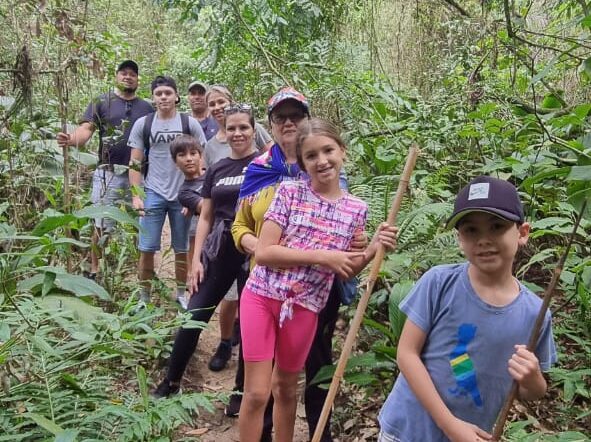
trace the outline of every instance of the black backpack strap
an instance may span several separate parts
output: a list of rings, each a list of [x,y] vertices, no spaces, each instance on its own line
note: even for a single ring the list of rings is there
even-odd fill
[[[181,120],[182,132],[184,134],[189,135],[191,134],[189,124],[189,117],[187,113],[180,113]]]
[[[146,115],[144,122],[143,132],[142,133],[143,137],[144,153],[144,157],[142,163],[142,169],[144,177],[147,176],[148,168],[148,162],[150,146],[151,138],[151,132],[152,126],[155,116],[155,112]]]

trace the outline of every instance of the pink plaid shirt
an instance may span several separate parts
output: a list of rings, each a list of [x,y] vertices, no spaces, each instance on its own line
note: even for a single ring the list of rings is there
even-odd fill
[[[361,200],[347,193],[337,200],[331,201],[319,196],[311,189],[309,181],[301,180],[281,183],[269,208],[265,215],[265,220],[271,220],[280,226],[283,231],[279,244],[290,248],[304,250],[348,250],[352,239],[355,233],[364,231],[367,213],[367,205]],[[287,269],[282,269],[256,265],[252,271],[246,284],[249,290],[259,295],[282,301],[288,301],[288,306],[294,303],[317,313],[325,306],[335,275],[330,269],[319,266],[298,266]]]

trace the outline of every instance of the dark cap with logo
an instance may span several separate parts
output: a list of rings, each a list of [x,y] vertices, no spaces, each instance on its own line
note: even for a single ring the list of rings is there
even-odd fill
[[[487,176],[480,176],[475,178],[466,186],[460,191],[456,199],[453,213],[446,223],[447,228],[455,227],[460,219],[472,212],[483,212],[492,214],[507,220],[519,223],[524,223],[524,210],[517,190],[514,185],[507,181]]]
[[[151,88],[152,94],[156,88],[160,86],[167,86],[172,88],[175,92],[179,92],[177,90],[177,86],[175,80],[168,76],[158,76],[152,81],[151,86]]]
[[[118,65],[116,73],[124,69],[128,68],[132,69],[137,75],[139,72],[139,68],[137,63],[132,60],[124,60]]]

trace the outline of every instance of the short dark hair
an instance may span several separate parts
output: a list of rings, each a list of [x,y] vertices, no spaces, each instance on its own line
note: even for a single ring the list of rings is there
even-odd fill
[[[162,75],[155,77],[151,84],[151,92],[153,93],[156,88],[160,86],[167,86],[173,88],[176,94],[178,92],[176,83],[174,79],[168,76],[160,76]]]
[[[306,139],[307,138],[314,135],[319,136],[324,136],[330,138],[334,141],[344,150],[346,150],[346,146],[337,127],[329,121],[319,118],[310,118],[306,124],[302,124],[298,130],[296,149],[297,162],[302,171],[306,171],[305,170],[302,154],[302,146]]]
[[[177,162],[176,161],[177,156],[182,153],[188,152],[192,150],[197,150],[201,156],[203,149],[199,141],[195,137],[191,135],[183,134],[175,139],[170,145],[170,151],[173,161]]]

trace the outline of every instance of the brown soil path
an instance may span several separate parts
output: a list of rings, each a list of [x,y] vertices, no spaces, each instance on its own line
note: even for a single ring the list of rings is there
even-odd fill
[[[197,349],[183,378],[182,384],[184,391],[205,391],[230,393],[234,384],[234,378],[237,367],[238,351],[237,346],[233,350],[233,356],[227,368],[220,372],[213,372],[208,369],[207,363],[217,347],[219,340],[218,312],[216,311],[207,328],[202,332]],[[223,412],[224,404],[220,402],[216,404],[216,413],[204,413],[197,418],[197,425],[191,428],[187,426],[181,429],[180,433],[189,436],[199,436],[198,440],[205,442],[239,442],[238,419],[226,417]],[[174,277],[174,253],[167,252],[163,259],[159,253],[156,258],[156,269],[160,279],[172,281]],[[308,442],[308,432],[303,404],[300,396],[298,403],[294,442]],[[170,246],[170,234],[168,222],[164,225],[162,241],[162,250],[166,251]]]

